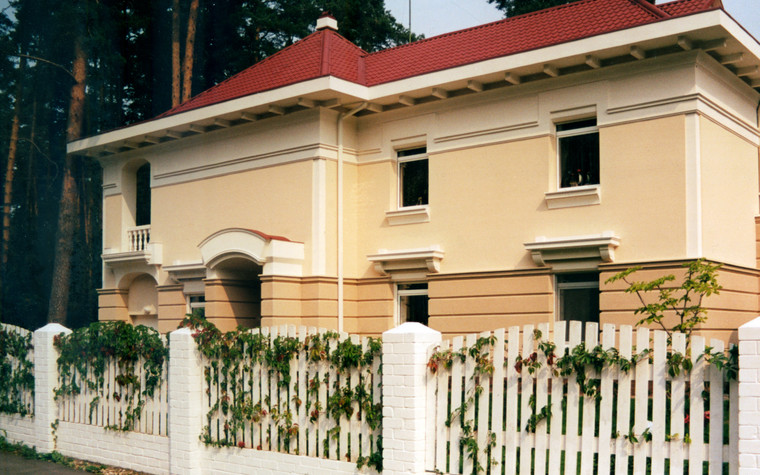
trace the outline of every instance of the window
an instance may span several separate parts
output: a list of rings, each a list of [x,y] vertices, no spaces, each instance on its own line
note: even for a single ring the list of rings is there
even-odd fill
[[[599,184],[599,135],[596,118],[556,124],[556,129],[559,163],[558,167],[560,188],[565,188]]]
[[[397,284],[397,290],[399,323],[412,322],[416,322],[428,325],[428,287],[426,283],[411,283],[409,284]]]
[[[135,178],[136,196],[135,226],[150,225],[151,201],[150,174],[150,164],[146,163],[137,169]]]
[[[189,313],[195,316],[205,317],[205,309],[206,303],[204,295],[188,295],[188,301]]]
[[[411,149],[397,151],[398,165],[399,187],[399,207],[407,207],[424,205],[428,205],[428,159],[425,146]]]
[[[595,272],[585,272],[581,273],[561,274],[556,276],[560,320],[569,321],[582,321],[584,330],[586,322],[599,322],[599,274]]]

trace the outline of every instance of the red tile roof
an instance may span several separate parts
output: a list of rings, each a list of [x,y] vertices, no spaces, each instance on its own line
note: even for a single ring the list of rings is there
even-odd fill
[[[162,117],[329,75],[362,85],[371,86],[567,42],[721,7],[721,0],[679,0],[655,6],[644,0],[581,0],[575,2],[450,33],[369,54],[330,29],[323,29],[316,32],[167,112]]]

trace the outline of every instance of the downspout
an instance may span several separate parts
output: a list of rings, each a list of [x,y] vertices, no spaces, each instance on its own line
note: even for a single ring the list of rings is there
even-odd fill
[[[343,144],[343,120],[354,115],[367,107],[368,103],[366,101],[347,112],[340,113],[337,120],[337,263],[338,285],[338,331],[342,333],[344,326],[344,274],[343,263],[344,259],[343,240]]]

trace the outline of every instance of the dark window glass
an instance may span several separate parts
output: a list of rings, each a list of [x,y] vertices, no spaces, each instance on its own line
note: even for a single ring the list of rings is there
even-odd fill
[[[580,321],[584,323],[584,330],[586,322],[599,322],[599,285],[598,281],[599,277],[598,273],[578,273],[576,274],[563,274],[557,276],[557,283],[559,295],[559,314],[561,320],[570,321]]]
[[[399,166],[401,177],[402,197],[401,201],[403,207],[422,205],[428,204],[428,160],[425,159],[403,162]]]
[[[592,127],[596,125],[596,120],[589,120],[557,125],[561,184],[561,188],[589,185],[595,185],[600,183],[599,175],[599,132],[595,130],[577,135],[562,136],[561,133],[587,127]]]
[[[421,283],[415,284],[398,284],[399,296],[399,302],[400,322],[417,322],[426,325],[428,324],[428,305],[427,284]],[[405,295],[405,291],[416,291],[420,293],[424,290],[424,294],[410,295]]]
[[[137,170],[136,175],[136,208],[135,225],[138,226],[146,225],[150,224],[151,202],[150,173],[150,164],[146,163]]]

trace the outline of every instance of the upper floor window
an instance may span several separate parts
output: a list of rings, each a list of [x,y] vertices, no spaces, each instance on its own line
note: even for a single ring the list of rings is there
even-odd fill
[[[600,184],[599,163],[599,133],[596,118],[575,121],[556,124],[558,156],[558,164],[560,188],[565,188],[590,185],[596,185]]]
[[[151,198],[150,175],[150,163],[145,163],[137,169],[135,177],[135,226],[149,225],[151,220],[150,214],[151,212]]]
[[[425,146],[411,149],[401,150],[397,152],[398,164],[399,188],[399,207],[408,207],[428,204],[428,158]]]

